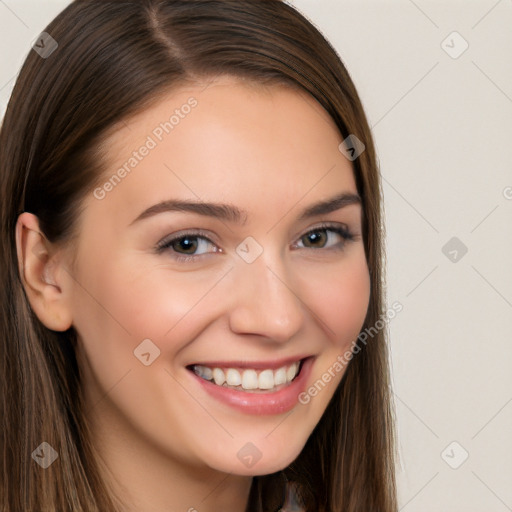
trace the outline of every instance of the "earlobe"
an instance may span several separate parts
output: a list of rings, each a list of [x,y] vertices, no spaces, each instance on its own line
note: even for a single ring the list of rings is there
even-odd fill
[[[16,226],[16,242],[19,272],[27,297],[34,312],[42,323],[49,329],[57,331],[64,331],[70,328],[72,324],[71,312],[69,297],[71,280],[69,279],[63,266],[61,255],[40,231],[37,217],[30,213],[24,212],[18,218]]]

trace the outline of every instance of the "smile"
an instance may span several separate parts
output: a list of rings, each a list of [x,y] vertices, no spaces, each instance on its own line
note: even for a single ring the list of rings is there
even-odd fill
[[[200,365],[193,365],[192,370],[196,375],[208,381],[213,381],[216,385],[247,392],[272,391],[278,391],[293,381],[300,371],[302,361],[296,361],[289,365],[285,365],[275,370],[269,368],[260,370],[252,368],[245,369],[229,367],[212,367]]]
[[[316,356],[306,356],[277,361],[257,362],[238,362],[230,361],[204,362],[187,366],[188,373],[197,387],[217,402],[221,402],[246,414],[261,415],[272,415],[287,412],[298,404],[298,396],[307,386],[312,367]]]

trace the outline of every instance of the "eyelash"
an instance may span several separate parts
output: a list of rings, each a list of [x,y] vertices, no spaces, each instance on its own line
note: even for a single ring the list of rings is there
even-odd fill
[[[317,250],[321,249],[330,250],[341,250],[345,242],[354,240],[356,236],[350,232],[347,227],[336,224],[324,223],[308,231],[301,236],[299,240],[313,233],[322,232],[332,232],[342,237],[343,241],[341,247],[314,248],[310,247],[304,247],[304,249],[308,249]],[[156,251],[159,255],[168,249],[170,249],[174,243],[187,238],[196,238],[205,240],[211,244],[216,245],[208,237],[206,233],[201,230],[192,230],[194,231],[185,232],[170,238],[166,238],[157,244]],[[183,255],[175,251],[173,258],[177,261],[182,262],[190,262],[205,254],[195,255]],[[206,253],[209,254],[221,251],[214,251]]]

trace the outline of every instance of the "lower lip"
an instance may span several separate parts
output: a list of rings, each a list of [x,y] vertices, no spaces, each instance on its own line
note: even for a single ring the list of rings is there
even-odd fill
[[[299,375],[287,386],[275,392],[269,393],[247,392],[231,389],[227,387],[217,385],[196,375],[193,371],[187,370],[203,388],[207,393],[221,402],[231,406],[247,414],[262,415],[271,415],[283,413],[292,409],[298,401],[298,395],[304,391],[309,377],[314,360],[312,356],[303,361]]]

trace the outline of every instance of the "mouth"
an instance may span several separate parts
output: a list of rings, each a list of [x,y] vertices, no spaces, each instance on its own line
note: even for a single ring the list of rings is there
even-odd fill
[[[260,415],[274,415],[287,412],[297,405],[299,395],[306,389],[316,356],[299,356],[277,361],[256,362],[238,361],[211,361],[192,364],[186,367],[191,378],[192,386],[197,386],[208,396],[245,414]]]
[[[251,363],[244,363],[242,368],[238,363],[223,363],[193,364],[186,368],[200,378],[217,386],[231,389],[236,391],[248,393],[270,393],[277,392],[291,384],[300,375],[304,362],[310,357],[305,357],[286,364],[282,364],[276,368],[276,363],[254,363],[254,367],[250,367]]]

